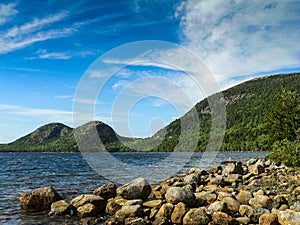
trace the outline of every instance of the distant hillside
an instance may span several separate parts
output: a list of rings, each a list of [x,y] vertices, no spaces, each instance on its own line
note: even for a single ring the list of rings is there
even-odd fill
[[[224,141],[222,145],[222,151],[258,151],[269,150],[268,136],[269,130],[268,118],[267,114],[270,109],[275,103],[275,97],[282,84],[288,89],[296,92],[300,95],[300,73],[275,75],[257,78],[243,83],[222,92],[225,99],[227,115],[226,130]],[[208,143],[211,119],[209,105],[207,99],[204,99],[195,106],[199,116],[200,130],[197,151],[204,151]],[[154,138],[162,133],[166,133],[165,139],[154,151],[168,151],[174,147],[178,142],[181,130],[180,121],[181,120],[177,119],[156,134]],[[188,113],[183,116],[189,116],[189,111]]]
[[[226,130],[224,141],[222,145],[222,151],[254,151],[269,150],[268,134],[269,128],[267,113],[274,104],[276,94],[282,84],[288,89],[296,92],[300,95],[300,73],[275,75],[258,78],[243,83],[222,92],[225,99],[227,113]],[[79,151],[74,137],[74,131],[79,131],[86,135],[92,129],[96,128],[98,135],[109,151],[129,151],[133,150],[119,142],[118,139],[126,141],[127,145],[139,150],[151,149],[154,151],[171,151],[178,143],[181,131],[180,119],[177,119],[158,132],[152,137],[144,139],[134,139],[122,137],[116,134],[112,128],[104,123],[96,121],[90,122],[74,129],[59,123],[54,123],[43,126],[31,133],[9,144],[4,144],[0,145],[0,151]],[[200,127],[197,151],[204,151],[207,145],[209,137],[211,121],[210,109],[207,98],[195,105],[199,118],[199,123]],[[92,150],[96,147],[94,142],[92,143],[86,143],[88,149]],[[190,111],[183,116],[186,117],[190,116]]]
[[[118,141],[118,138],[122,138],[126,140],[126,138],[120,137],[117,135],[111,127],[102,122],[96,121],[92,121],[74,129],[69,127],[65,125],[58,123],[53,123],[45,125],[37,129],[31,133],[13,142],[8,144],[4,144],[0,145],[0,151],[24,151],[61,152],[78,151],[77,144],[74,137],[74,132],[78,131],[83,134],[86,132],[90,132],[92,129],[96,128],[98,135],[101,139],[102,143],[108,145]],[[88,143],[91,145],[87,147],[93,147],[93,143]],[[116,145],[120,146],[120,142]],[[111,150],[114,150],[111,146]]]

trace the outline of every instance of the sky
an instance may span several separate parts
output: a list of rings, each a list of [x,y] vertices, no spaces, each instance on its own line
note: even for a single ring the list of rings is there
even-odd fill
[[[32,1],[18,0],[1,0],[0,5],[0,143],[8,143],[34,130],[42,125],[53,122],[60,122],[73,127],[87,122],[91,119],[102,121],[114,127],[119,134],[126,136],[147,137],[183,114],[205,97],[218,89],[207,90],[205,80],[213,79],[221,91],[255,77],[279,73],[300,72],[300,50],[299,46],[300,28],[300,0],[277,0],[213,0],[139,0],[97,1],[81,0],[77,1],[65,0]],[[184,56],[188,50],[199,58],[198,63],[209,70],[209,74],[199,73],[202,89],[188,71],[182,69],[190,58]],[[88,109],[90,114],[74,121],[74,115],[80,107]],[[135,53],[143,47],[145,52]],[[85,82],[94,87],[92,92],[89,87]],[[147,40],[157,40],[153,44]]]

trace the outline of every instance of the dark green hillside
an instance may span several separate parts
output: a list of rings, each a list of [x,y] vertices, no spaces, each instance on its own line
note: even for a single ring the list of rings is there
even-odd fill
[[[83,134],[91,132],[91,130],[95,128],[103,144],[108,145],[118,141],[117,135],[112,128],[105,124],[101,122],[96,121],[92,121],[75,129],[66,126],[58,123],[54,123],[48,124],[39,128],[33,132],[19,139],[14,142],[4,145],[0,145],[0,151],[27,151],[58,152],[79,151],[74,137],[75,130]],[[89,143],[87,147],[94,148],[93,143]],[[121,146],[118,143],[117,146]]]
[[[252,151],[269,150],[270,144],[268,141],[269,126],[267,113],[275,103],[275,97],[282,84],[288,89],[300,93],[300,73],[293,73],[295,74],[276,75],[258,78],[248,81],[222,92],[225,99],[227,113],[226,132],[222,147],[222,151]],[[200,128],[198,148],[197,151],[204,151],[206,147],[209,137],[210,126],[211,121],[209,105],[207,99],[206,99],[195,105],[199,115]],[[178,144],[178,139],[180,135],[180,120],[175,120],[169,125],[157,134],[158,135],[166,130],[166,139],[154,150],[159,151],[168,151]],[[188,112],[185,116],[189,116]]]

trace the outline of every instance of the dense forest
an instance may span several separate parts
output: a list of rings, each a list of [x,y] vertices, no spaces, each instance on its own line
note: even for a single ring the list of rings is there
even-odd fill
[[[223,96],[219,101],[225,101],[226,109],[226,127],[224,139],[221,147],[221,151],[269,151],[272,144],[270,141],[271,120],[270,111],[276,102],[276,96],[282,86],[299,96],[300,86],[300,73],[274,75],[253,79],[238,85],[222,92]],[[55,123],[46,125],[12,143],[0,145],[0,151],[78,151],[78,147],[74,135],[79,130],[86,135],[91,129],[95,128],[103,143],[108,151],[129,151],[138,150],[143,151],[147,150],[152,151],[173,151],[174,147],[178,145],[181,135],[181,118],[174,121],[151,137],[143,139],[135,139],[122,137],[117,134],[107,125],[101,122],[90,122],[78,128],[73,129],[62,124]],[[211,116],[210,107],[208,99],[204,99],[195,106],[199,118],[199,127],[198,144],[195,151],[205,151],[210,136],[211,124]],[[94,143],[86,143],[86,148],[92,150],[97,148]],[[191,110],[184,115],[187,120],[191,114]],[[186,137],[184,138],[189,138],[189,131]],[[184,150],[189,151],[188,146]],[[191,131],[190,137],[193,136]],[[123,140],[120,143],[119,139]]]

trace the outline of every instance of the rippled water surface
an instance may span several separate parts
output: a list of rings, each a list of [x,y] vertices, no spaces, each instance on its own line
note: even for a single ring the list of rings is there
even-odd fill
[[[27,192],[40,187],[49,186],[53,186],[62,196],[68,200],[81,194],[90,193],[95,189],[108,181],[107,179],[103,177],[93,170],[83,158],[80,153],[0,153],[0,224],[77,224],[77,220],[73,218],[63,217],[50,217],[43,213],[38,214],[21,211],[19,203],[19,197],[21,193]],[[109,169],[114,177],[114,181],[126,177],[126,179],[133,179],[143,174],[143,169],[149,171],[148,165],[155,165],[162,160],[169,157],[169,153],[114,153],[113,156],[122,162],[134,166],[139,165],[139,170],[123,171],[116,165]],[[205,164],[205,162],[200,163],[202,155],[201,153],[195,153],[189,162],[176,172],[187,172],[190,167],[200,167],[207,169],[218,164],[224,160],[232,159],[233,160],[245,160],[254,157],[259,157],[264,156],[268,153],[263,152],[241,153],[232,152],[230,153],[219,153],[212,163]],[[152,174],[153,178],[163,180],[169,175],[168,171],[157,168],[156,172]],[[174,170],[174,165],[178,164],[184,153],[177,153],[175,158],[169,165],[169,172]],[[99,165],[99,168],[104,167],[107,169],[109,163],[106,165]],[[145,167],[140,166],[145,165]]]

